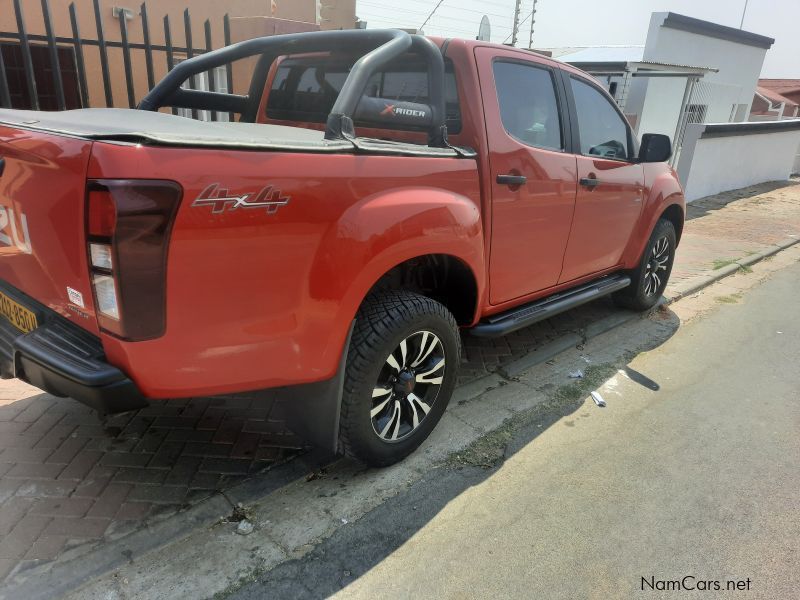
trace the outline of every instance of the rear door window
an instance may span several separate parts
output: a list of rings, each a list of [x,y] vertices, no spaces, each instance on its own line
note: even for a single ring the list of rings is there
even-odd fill
[[[561,119],[557,100],[553,75],[550,70],[523,63],[496,61],[493,68],[502,122],[507,133],[523,144],[553,150],[562,150],[564,146],[563,141]]]

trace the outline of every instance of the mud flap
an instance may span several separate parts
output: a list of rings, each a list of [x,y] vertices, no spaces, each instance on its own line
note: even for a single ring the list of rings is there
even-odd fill
[[[288,428],[314,446],[329,451],[338,452],[338,441],[340,412],[347,357],[355,323],[354,320],[350,326],[338,368],[334,377],[324,381],[269,390],[274,396],[276,402],[274,414],[276,418],[285,420]]]

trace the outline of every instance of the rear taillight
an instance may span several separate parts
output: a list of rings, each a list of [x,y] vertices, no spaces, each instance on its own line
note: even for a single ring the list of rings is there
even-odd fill
[[[88,195],[88,231],[89,235],[98,237],[111,238],[114,231],[116,219],[116,211],[114,201],[110,193],[104,189],[93,189],[90,187]]]
[[[181,187],[175,182],[155,180],[91,180],[88,185],[87,204],[87,252],[91,272],[90,276],[99,325],[104,330],[126,340],[137,341],[155,338],[163,335],[166,327],[166,268],[168,244],[172,226],[182,193]]]

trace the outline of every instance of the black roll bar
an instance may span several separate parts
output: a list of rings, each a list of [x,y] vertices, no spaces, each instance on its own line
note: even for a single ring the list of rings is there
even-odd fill
[[[142,99],[138,109],[152,111],[167,106],[247,113],[254,94],[259,92],[254,79],[248,96],[182,89],[181,85],[190,77],[250,56],[261,55],[256,71],[266,71],[276,58],[284,55],[343,50],[365,53],[355,64],[349,73],[327,119],[325,139],[340,140],[355,137],[353,115],[372,75],[385,65],[409,50],[421,54],[427,61],[430,106],[432,113],[428,144],[434,147],[447,147],[444,96],[444,61],[438,47],[429,39],[397,30],[336,30],[271,36],[251,39],[193,57],[178,64]]]

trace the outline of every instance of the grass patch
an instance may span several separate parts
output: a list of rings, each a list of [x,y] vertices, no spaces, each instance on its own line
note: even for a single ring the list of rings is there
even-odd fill
[[[735,263],[735,260],[731,259],[717,259],[713,261],[713,270],[718,270],[727,266]]]
[[[498,428],[478,438],[464,449],[453,453],[445,460],[446,467],[457,468],[468,466],[490,469],[496,466],[504,460],[507,447],[516,433],[528,426],[535,424],[543,426],[551,424],[563,416],[574,412],[583,402],[589,392],[600,386],[617,372],[617,367],[611,364],[588,366],[584,371],[584,377],[554,390],[545,401],[528,410],[522,411],[509,418]]]
[[[742,297],[742,295],[737,293],[738,294],[733,294],[726,296],[719,296],[714,299],[719,303],[732,304],[738,303],[738,302]]]
[[[746,265],[739,266],[738,273],[745,274],[749,274],[753,272],[753,270],[750,266]]]

